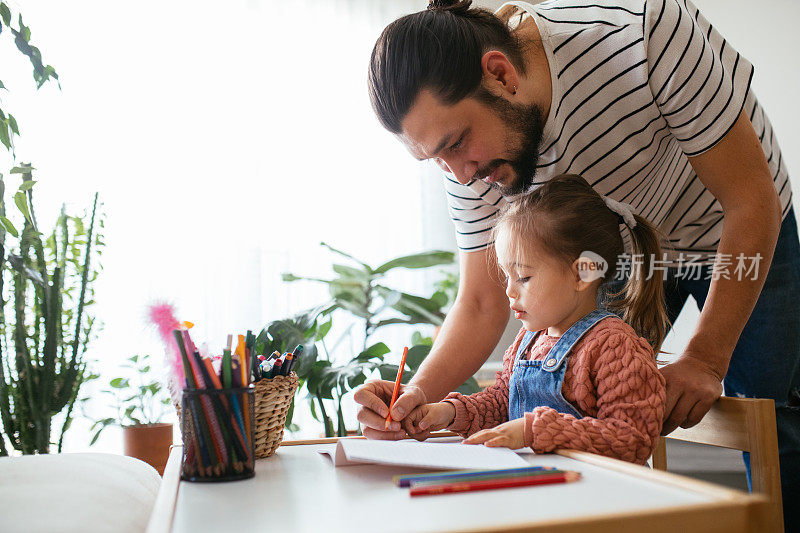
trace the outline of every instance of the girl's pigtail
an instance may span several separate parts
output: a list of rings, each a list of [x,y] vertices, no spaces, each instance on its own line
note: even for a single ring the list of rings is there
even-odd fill
[[[648,220],[635,213],[636,225],[630,229],[632,253],[630,264],[631,270],[624,288],[613,297],[622,297],[608,303],[609,309],[621,313],[623,320],[633,327],[636,332],[650,343],[655,353],[659,353],[662,344],[670,327],[670,323],[666,311],[664,284],[664,270],[653,262],[662,259],[659,232]]]

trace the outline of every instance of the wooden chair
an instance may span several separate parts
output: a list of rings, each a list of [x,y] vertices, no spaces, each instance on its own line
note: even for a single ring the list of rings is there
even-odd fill
[[[769,525],[769,531],[783,532],[782,504],[777,437],[774,404],[772,399],[754,399],[721,397],[698,425],[688,429],[678,428],[666,438],[745,451],[750,453],[752,492],[763,493],[770,499],[769,516],[764,517],[765,525]],[[652,457],[654,468],[665,471],[667,467],[666,452],[666,439],[661,436]]]

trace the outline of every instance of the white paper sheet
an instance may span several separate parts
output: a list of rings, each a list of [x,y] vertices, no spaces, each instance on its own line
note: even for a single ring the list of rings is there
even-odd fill
[[[337,444],[319,452],[331,459],[336,467],[368,463],[393,465],[437,469],[483,469],[510,468],[528,465],[527,461],[508,448],[491,448],[481,445],[466,445],[458,443],[440,443],[409,441],[375,441],[363,439],[342,439]]]

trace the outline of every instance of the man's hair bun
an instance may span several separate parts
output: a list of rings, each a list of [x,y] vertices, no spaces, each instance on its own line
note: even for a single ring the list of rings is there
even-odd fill
[[[444,12],[450,12],[454,14],[465,14],[471,6],[472,0],[430,0],[427,9],[431,11]]]

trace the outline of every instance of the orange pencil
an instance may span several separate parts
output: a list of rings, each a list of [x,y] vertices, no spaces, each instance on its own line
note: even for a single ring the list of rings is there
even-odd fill
[[[386,419],[385,426],[385,430],[389,431],[388,430],[390,425],[392,421],[391,414],[391,410],[395,401],[396,401],[399,392],[400,386],[408,352],[408,347],[404,347],[404,349],[399,367],[393,392],[391,400],[389,407],[389,413]]]
[[[240,366],[242,383],[242,387],[247,388],[249,385],[249,368],[247,365],[247,359],[245,351],[245,339],[244,335],[238,335],[238,344],[236,349],[236,353],[240,359]],[[249,413],[249,406],[245,395],[243,395],[242,408],[246,434],[245,436],[250,443],[251,427]]]

